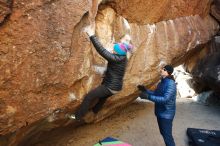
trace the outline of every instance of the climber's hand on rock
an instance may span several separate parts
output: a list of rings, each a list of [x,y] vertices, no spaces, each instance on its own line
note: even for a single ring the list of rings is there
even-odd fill
[[[92,25],[87,26],[84,28],[84,32],[86,32],[88,36],[91,36],[95,34],[95,24],[90,24]]]

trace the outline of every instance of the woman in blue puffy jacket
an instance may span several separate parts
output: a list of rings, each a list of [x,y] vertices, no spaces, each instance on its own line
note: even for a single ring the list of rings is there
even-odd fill
[[[156,115],[159,128],[160,132],[163,137],[166,146],[175,146],[175,143],[172,134],[172,123],[175,115],[176,107],[176,84],[174,79],[172,75],[173,71],[173,67],[170,65],[165,65],[161,70],[161,74],[162,78],[160,83],[157,86],[156,90],[152,91],[151,91],[147,89],[142,85],[138,85],[138,89],[143,92],[140,93],[140,98],[145,99],[147,99],[153,102],[155,102],[155,115]]]

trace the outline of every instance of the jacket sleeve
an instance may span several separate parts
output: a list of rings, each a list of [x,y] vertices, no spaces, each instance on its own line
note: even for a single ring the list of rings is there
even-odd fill
[[[149,95],[148,99],[156,103],[158,103],[163,104],[168,102],[173,96],[174,95],[176,94],[176,87],[175,82],[171,81],[167,82],[167,84],[166,89],[163,96]]]
[[[154,91],[150,90],[146,89],[148,90],[146,90],[147,94],[152,95],[154,95]]]
[[[116,62],[120,61],[124,59],[124,57],[116,55],[115,55],[111,53],[103,47],[99,40],[98,39],[95,35],[91,36],[90,35],[90,39],[94,46],[97,51],[102,57],[111,62]]]

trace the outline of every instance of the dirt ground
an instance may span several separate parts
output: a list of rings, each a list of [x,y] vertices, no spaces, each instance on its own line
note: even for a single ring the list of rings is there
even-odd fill
[[[119,111],[110,117],[98,123],[85,125],[78,128],[74,129],[69,126],[65,128],[56,130],[50,133],[45,137],[41,138],[39,142],[34,146],[93,146],[99,140],[109,136],[117,138],[134,146],[164,146],[163,140],[160,134],[154,114],[154,103],[138,99],[134,103],[120,111]],[[207,106],[194,102],[190,99],[177,99],[177,109],[176,116],[174,122],[173,133],[175,141],[177,146],[187,146],[187,142],[186,129],[189,127],[209,129],[216,129],[220,130],[220,106]]]

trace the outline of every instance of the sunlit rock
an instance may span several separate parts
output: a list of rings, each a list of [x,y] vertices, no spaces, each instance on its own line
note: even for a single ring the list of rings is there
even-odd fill
[[[206,43],[215,35],[219,28],[218,23],[207,14],[209,10],[209,1],[188,1],[180,3],[179,2],[163,1],[159,2],[153,1],[140,1],[138,5],[134,5],[134,1],[128,1],[126,11],[129,10],[129,15],[123,12],[121,3],[118,1],[112,5],[107,2],[96,0],[92,1],[84,0],[31,0],[33,1],[22,0],[13,2],[13,11],[7,14],[7,23],[3,23],[0,27],[0,118],[0,134],[9,136],[6,138],[11,145],[16,145],[24,139],[28,141],[31,136],[41,133],[42,131],[70,124],[65,115],[75,111],[82,101],[84,95],[97,86],[102,81],[102,73],[98,71],[104,70],[106,63],[104,59],[97,54],[87,36],[83,31],[84,27],[92,23],[96,22],[96,33],[100,40],[107,49],[110,49],[110,42],[118,41],[119,37],[126,32],[130,32],[133,39],[134,52],[129,61],[126,74],[124,80],[124,87],[122,91],[108,100],[103,109],[97,116],[88,119],[97,122],[112,114],[121,107],[124,107],[135,100],[137,93],[136,84],[145,84],[149,87],[157,82],[159,78],[158,71],[163,64],[180,62],[183,62],[182,58],[196,47]],[[130,5],[133,5],[137,11],[130,10]],[[179,6],[180,11],[175,10],[175,6]],[[153,11],[148,11],[149,7]],[[150,15],[145,15],[147,11]],[[202,5],[197,6],[198,2]],[[101,2],[103,4],[98,7]]]

